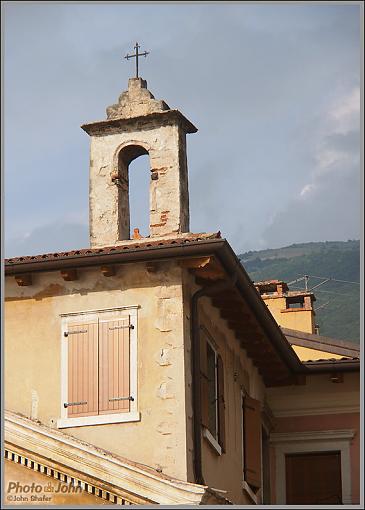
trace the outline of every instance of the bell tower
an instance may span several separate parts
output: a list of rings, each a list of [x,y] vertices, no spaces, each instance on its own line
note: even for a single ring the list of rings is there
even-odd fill
[[[189,231],[189,213],[188,174],[186,150],[186,133],[196,133],[196,127],[177,110],[171,110],[164,101],[155,99],[147,87],[147,82],[140,77],[129,79],[128,90],[120,95],[118,103],[107,108],[107,120],[85,124],[80,127],[91,136],[89,201],[90,215],[90,247],[98,247],[114,245],[131,238],[129,203],[129,165],[135,159],[144,154],[149,154],[150,170],[150,207],[149,237],[175,236]]]

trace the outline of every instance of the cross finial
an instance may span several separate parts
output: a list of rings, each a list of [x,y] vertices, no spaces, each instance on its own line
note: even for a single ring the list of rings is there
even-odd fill
[[[124,57],[128,60],[132,58],[136,58],[136,78],[138,78],[138,58],[142,56],[146,57],[149,53],[150,52],[145,51],[141,53],[138,51],[140,47],[140,46],[137,41],[134,47],[135,51],[135,54],[130,55],[128,54]]]

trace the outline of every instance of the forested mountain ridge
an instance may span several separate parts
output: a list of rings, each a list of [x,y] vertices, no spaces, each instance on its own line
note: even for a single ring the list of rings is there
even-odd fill
[[[247,252],[238,256],[253,282],[268,279],[281,279],[288,283],[301,278],[305,275],[309,276],[308,285],[309,289],[330,278],[332,279],[313,290],[315,297],[316,322],[320,327],[320,334],[335,338],[360,342],[360,240],[350,240],[346,242],[319,242],[295,244],[281,248]],[[304,289],[304,279],[290,284],[290,290]]]

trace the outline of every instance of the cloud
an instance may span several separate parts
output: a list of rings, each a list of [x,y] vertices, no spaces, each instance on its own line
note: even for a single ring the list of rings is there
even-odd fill
[[[352,91],[335,104],[333,108],[329,113],[329,116],[333,118],[336,122],[336,132],[347,132],[349,129],[348,124],[353,125],[359,121],[360,95],[360,87],[355,87]]]
[[[312,171],[308,172],[310,179],[284,208],[275,214],[264,234],[264,239],[269,246],[278,246],[295,242],[300,242],[320,240],[346,240],[350,238],[358,238],[360,234],[360,133],[359,129],[360,107],[360,96],[358,86],[337,98],[324,115],[322,124],[317,131],[318,140],[312,147],[314,164]]]
[[[355,88],[336,100],[334,104],[330,109],[325,117],[322,130],[319,134],[319,139],[316,147],[314,156],[316,165],[312,173],[313,182],[310,185],[312,189],[317,188],[320,183],[318,182],[323,175],[327,173],[341,172],[346,171],[359,163],[360,134],[359,130],[360,108],[360,91],[358,87]]]
[[[303,197],[307,194],[314,190],[315,188],[314,184],[306,184],[302,189],[300,192],[300,196]]]
[[[325,124],[324,131],[321,136],[318,144],[316,157],[317,163],[317,167],[314,172],[315,176],[330,171],[345,167],[352,162],[358,161],[359,157],[359,145],[360,141],[359,134],[360,108],[360,91],[359,86],[355,88],[336,100],[330,109],[324,122]]]

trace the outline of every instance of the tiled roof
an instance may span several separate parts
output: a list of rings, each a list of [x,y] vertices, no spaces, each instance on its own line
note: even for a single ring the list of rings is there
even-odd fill
[[[298,346],[307,347],[317,350],[331,353],[344,356],[351,358],[358,355],[360,351],[360,345],[352,341],[347,340],[343,340],[327,337],[324,336],[286,328],[280,326],[280,327],[290,344]]]
[[[273,298],[294,297],[299,297],[310,296],[314,298],[314,300],[316,300],[313,292],[309,291],[301,290],[297,290],[293,291],[287,291],[280,294],[276,292],[273,294],[269,293],[268,295],[264,290],[260,295],[265,296],[265,299],[269,298]],[[255,286],[258,286],[257,283],[254,283]]]
[[[285,285],[285,282],[281,280],[266,280],[262,281],[254,282],[254,285],[257,286],[263,286],[276,284],[280,284],[284,283]]]
[[[64,259],[82,257],[90,255],[104,254],[113,253],[113,254],[140,249],[153,248],[157,248],[160,246],[166,247],[184,245],[194,242],[204,241],[212,239],[221,239],[221,232],[216,233],[184,234],[174,238],[157,238],[159,239],[143,238],[140,240],[132,240],[119,243],[121,244],[106,247],[96,248],[89,248],[62,252],[58,252],[35,255],[16,257],[5,259],[5,266],[9,266],[32,262],[47,261]]]
[[[304,361],[303,363],[307,364],[326,363],[338,363],[347,362],[360,361],[360,357],[344,357],[340,358],[330,358],[326,359],[308,360]]]

